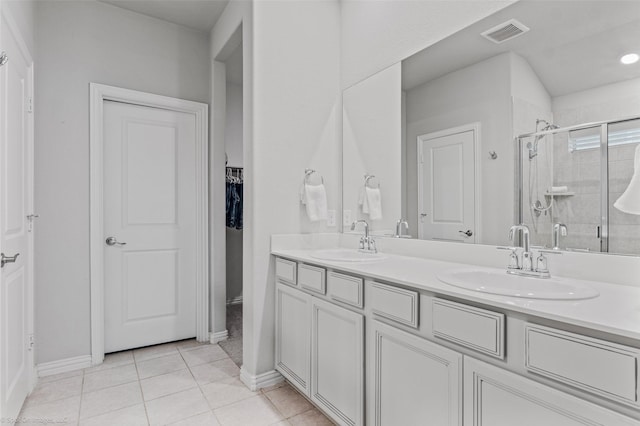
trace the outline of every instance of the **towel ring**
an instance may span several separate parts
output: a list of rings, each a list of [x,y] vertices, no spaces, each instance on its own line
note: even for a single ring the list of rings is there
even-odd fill
[[[313,185],[317,185],[324,184],[324,179],[322,175],[321,175],[316,171],[312,169],[305,169],[305,175],[304,180],[305,184]]]
[[[374,175],[371,175],[368,174],[364,175],[364,186],[372,189],[376,189],[380,188],[380,183],[378,178]]]

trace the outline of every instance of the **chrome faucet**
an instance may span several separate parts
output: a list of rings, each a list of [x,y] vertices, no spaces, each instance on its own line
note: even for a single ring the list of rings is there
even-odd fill
[[[533,266],[533,253],[531,252],[529,228],[524,224],[512,226],[509,231],[509,238],[512,242],[517,231],[521,233],[521,246],[509,247],[498,247],[498,249],[511,250],[510,261],[508,266],[507,273],[516,275],[520,275],[541,278],[550,278],[550,273],[548,269],[547,259],[545,254],[562,254],[560,251],[541,248],[537,248],[539,255],[536,260],[536,267]],[[520,258],[518,254],[519,249],[523,250]]]
[[[521,232],[521,246],[523,250],[522,256],[520,264],[520,269],[527,271],[532,271],[532,254],[530,251],[530,232],[528,227],[524,223],[519,225],[514,225],[510,228],[509,233],[509,240],[513,242],[515,233],[519,231]]]
[[[375,244],[375,240],[369,235],[369,226],[366,220],[357,220],[352,223],[351,228],[352,232],[356,228],[357,224],[362,223],[364,226],[364,236],[360,240],[359,250],[365,252],[372,252],[376,253],[377,249]]]
[[[399,219],[396,224],[396,231],[394,237],[397,238],[410,238],[410,235],[408,234],[409,226],[407,221],[405,220]]]
[[[560,236],[567,236],[567,230],[568,230],[566,225],[562,223],[555,223],[553,227],[553,244],[552,248],[555,250],[559,250],[560,248]]]

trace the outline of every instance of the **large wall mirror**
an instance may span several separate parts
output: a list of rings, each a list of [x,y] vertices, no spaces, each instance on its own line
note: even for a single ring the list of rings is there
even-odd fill
[[[513,223],[524,222],[530,227],[534,244],[562,249],[640,255],[640,147],[640,94],[640,62],[625,64],[634,58],[622,57],[631,53],[640,54],[640,1],[520,1],[344,91],[343,172],[344,220],[367,219],[376,234],[394,234],[398,219],[407,220],[411,238],[500,245],[508,244],[508,229]]]

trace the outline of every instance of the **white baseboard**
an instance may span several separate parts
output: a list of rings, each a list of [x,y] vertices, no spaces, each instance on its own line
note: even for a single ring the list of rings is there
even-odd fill
[[[215,332],[211,332],[210,335],[210,342],[211,344],[215,344],[221,341],[227,340],[228,336],[228,330],[223,330],[225,331]]]
[[[92,360],[91,355],[86,355],[70,358],[49,362],[39,364],[36,366],[38,377],[43,377],[75,370],[87,368],[92,366]]]
[[[238,296],[227,300],[227,305],[233,305],[242,304],[243,302],[243,296]]]
[[[240,379],[251,391],[255,391],[259,389],[275,385],[284,381],[284,377],[278,372],[274,370],[254,376],[247,373],[243,366],[240,371]]]

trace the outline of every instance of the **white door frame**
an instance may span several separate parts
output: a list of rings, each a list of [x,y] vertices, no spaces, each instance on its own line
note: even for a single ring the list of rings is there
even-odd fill
[[[209,341],[209,286],[208,257],[208,105],[200,103],[94,83],[90,83],[90,281],[91,307],[91,348],[92,364],[100,364],[104,358],[104,266],[103,169],[104,143],[103,139],[104,101],[114,101],[175,111],[194,115],[196,126],[196,294],[196,339],[201,342]]]
[[[424,201],[423,196],[423,168],[421,164],[423,157],[423,142],[433,139],[465,132],[469,131],[473,131],[474,139],[474,190],[475,194],[474,217],[474,225],[475,241],[479,242],[481,237],[480,226],[481,220],[480,216],[481,212],[481,182],[480,161],[481,141],[481,122],[475,122],[467,124],[421,135],[417,137],[417,169],[418,207],[417,217],[418,227],[418,239],[422,235],[423,227],[420,215]]]

